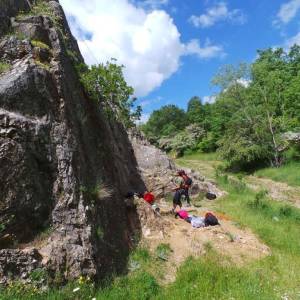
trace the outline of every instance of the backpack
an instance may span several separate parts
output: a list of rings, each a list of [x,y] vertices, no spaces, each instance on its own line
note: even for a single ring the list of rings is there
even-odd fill
[[[218,218],[217,220],[216,216],[209,212],[210,213],[206,213],[204,223],[205,221],[205,226],[214,226],[219,225]]]
[[[208,200],[212,200],[216,199],[216,195],[214,193],[208,192],[206,193],[206,197]]]
[[[185,181],[185,184],[189,186],[193,185],[192,184],[192,180],[189,176]]]

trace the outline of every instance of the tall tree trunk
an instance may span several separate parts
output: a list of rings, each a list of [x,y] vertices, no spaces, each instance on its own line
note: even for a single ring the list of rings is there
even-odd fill
[[[273,129],[272,120],[268,106],[268,100],[265,89],[262,90],[264,101],[265,101],[267,118],[269,130],[271,134],[272,138],[273,145],[274,151],[274,162],[276,167],[278,167],[280,166],[279,155],[278,146],[276,141],[275,134]]]
[[[267,110],[267,115],[269,127],[270,132],[272,136],[273,145],[274,149],[274,152],[275,166],[278,167],[280,166],[279,155],[278,147],[275,136],[272,124],[272,118],[268,109]]]

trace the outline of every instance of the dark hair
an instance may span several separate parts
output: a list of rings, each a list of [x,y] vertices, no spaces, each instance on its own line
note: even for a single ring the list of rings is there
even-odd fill
[[[183,170],[179,170],[177,173],[179,176],[186,175],[185,171]]]

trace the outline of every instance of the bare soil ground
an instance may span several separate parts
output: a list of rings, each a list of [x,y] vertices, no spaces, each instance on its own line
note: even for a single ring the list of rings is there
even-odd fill
[[[151,228],[147,227],[147,234],[142,241],[154,254],[157,246],[163,243],[169,245],[172,251],[167,260],[163,278],[161,283],[166,284],[174,281],[176,276],[177,269],[189,256],[198,257],[213,249],[228,258],[228,262],[241,265],[260,258],[270,254],[269,248],[260,241],[250,230],[239,228],[237,224],[227,216],[215,214],[217,215],[221,225],[217,226],[201,228],[194,228],[188,223],[181,219],[175,219],[173,215],[169,214],[171,207],[168,203],[161,203],[162,215],[159,219],[159,224],[164,226],[163,233],[158,234],[155,227],[151,234]],[[205,208],[188,208],[189,213],[201,216],[207,211]],[[152,225],[156,225],[152,221]]]
[[[286,201],[295,206],[299,208],[300,208],[300,188],[298,187],[292,187],[285,183],[274,181],[270,179],[266,178],[261,178],[254,176],[247,176],[246,179],[247,183],[249,187],[255,190],[260,190],[264,189],[268,191],[268,195],[275,200],[282,201]]]

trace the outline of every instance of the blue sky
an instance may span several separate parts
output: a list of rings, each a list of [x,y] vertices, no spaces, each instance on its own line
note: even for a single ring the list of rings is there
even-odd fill
[[[79,45],[87,63],[92,64],[106,61],[113,57],[126,66],[125,75],[128,82],[135,88],[144,112],[143,119],[146,120],[150,113],[161,106],[172,103],[184,108],[191,97],[196,95],[201,97],[203,101],[213,101],[211,97],[216,91],[210,84],[212,77],[223,64],[236,64],[240,62],[252,62],[256,56],[256,50],[277,46],[287,48],[293,43],[300,43],[300,0],[247,0],[242,1],[232,0],[224,1],[204,0],[88,0],[83,2],[79,0],[60,0],[66,12],[73,33],[79,41]]]

